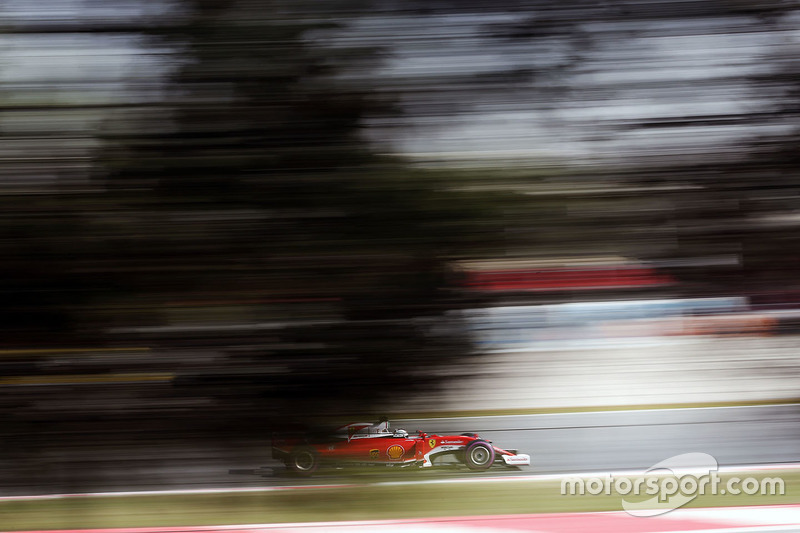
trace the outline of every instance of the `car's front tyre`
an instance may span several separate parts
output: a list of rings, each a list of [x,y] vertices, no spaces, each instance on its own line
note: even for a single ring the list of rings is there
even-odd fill
[[[296,475],[305,476],[311,476],[319,467],[320,461],[318,452],[313,447],[305,446],[292,450],[286,462],[287,468]]]
[[[492,445],[483,441],[476,441],[467,446],[465,453],[465,463],[470,470],[481,471],[489,469],[495,461],[495,453]]]

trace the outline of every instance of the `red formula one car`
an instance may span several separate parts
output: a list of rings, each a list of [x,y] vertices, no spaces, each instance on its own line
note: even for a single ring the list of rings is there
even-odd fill
[[[453,456],[472,470],[480,471],[488,469],[497,462],[511,467],[529,465],[531,456],[499,448],[475,434],[443,435],[420,433],[410,436],[406,430],[390,430],[386,419],[376,424],[366,423],[354,423],[340,427],[331,435],[320,438],[306,438],[302,439],[278,438],[273,440],[272,452],[273,458],[283,461],[289,470],[299,475],[311,476],[322,464],[377,464],[381,465],[431,467],[436,459],[446,456]]]

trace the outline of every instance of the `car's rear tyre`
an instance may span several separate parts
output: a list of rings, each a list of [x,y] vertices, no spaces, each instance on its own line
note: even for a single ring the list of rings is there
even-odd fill
[[[286,463],[289,470],[295,474],[301,476],[311,476],[319,467],[320,461],[318,452],[311,447],[305,446],[292,450]]]
[[[483,441],[476,441],[467,446],[465,453],[465,463],[470,470],[481,471],[489,469],[494,462],[495,458],[494,448],[490,444]]]

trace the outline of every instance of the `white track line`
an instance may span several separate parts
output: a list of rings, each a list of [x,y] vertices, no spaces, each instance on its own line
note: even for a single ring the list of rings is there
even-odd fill
[[[798,526],[753,526],[751,527],[730,527],[719,529],[699,529],[667,531],[660,531],[657,533],[769,533],[773,531],[790,531],[796,533],[798,530]]]
[[[132,491],[99,492],[34,495],[0,496],[0,501],[18,501],[51,500],[75,498],[108,497],[147,496],[212,494],[239,493],[253,493],[308,489],[312,490],[316,489],[349,488],[367,485],[343,484],[333,484],[331,485],[306,485],[263,487],[247,487],[196,489],[156,490]]]

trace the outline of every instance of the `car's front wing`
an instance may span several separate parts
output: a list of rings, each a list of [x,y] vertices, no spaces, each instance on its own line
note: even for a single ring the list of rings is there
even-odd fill
[[[507,466],[527,466],[531,464],[531,460],[529,455],[525,454],[515,454],[513,455],[499,455],[499,456]]]

